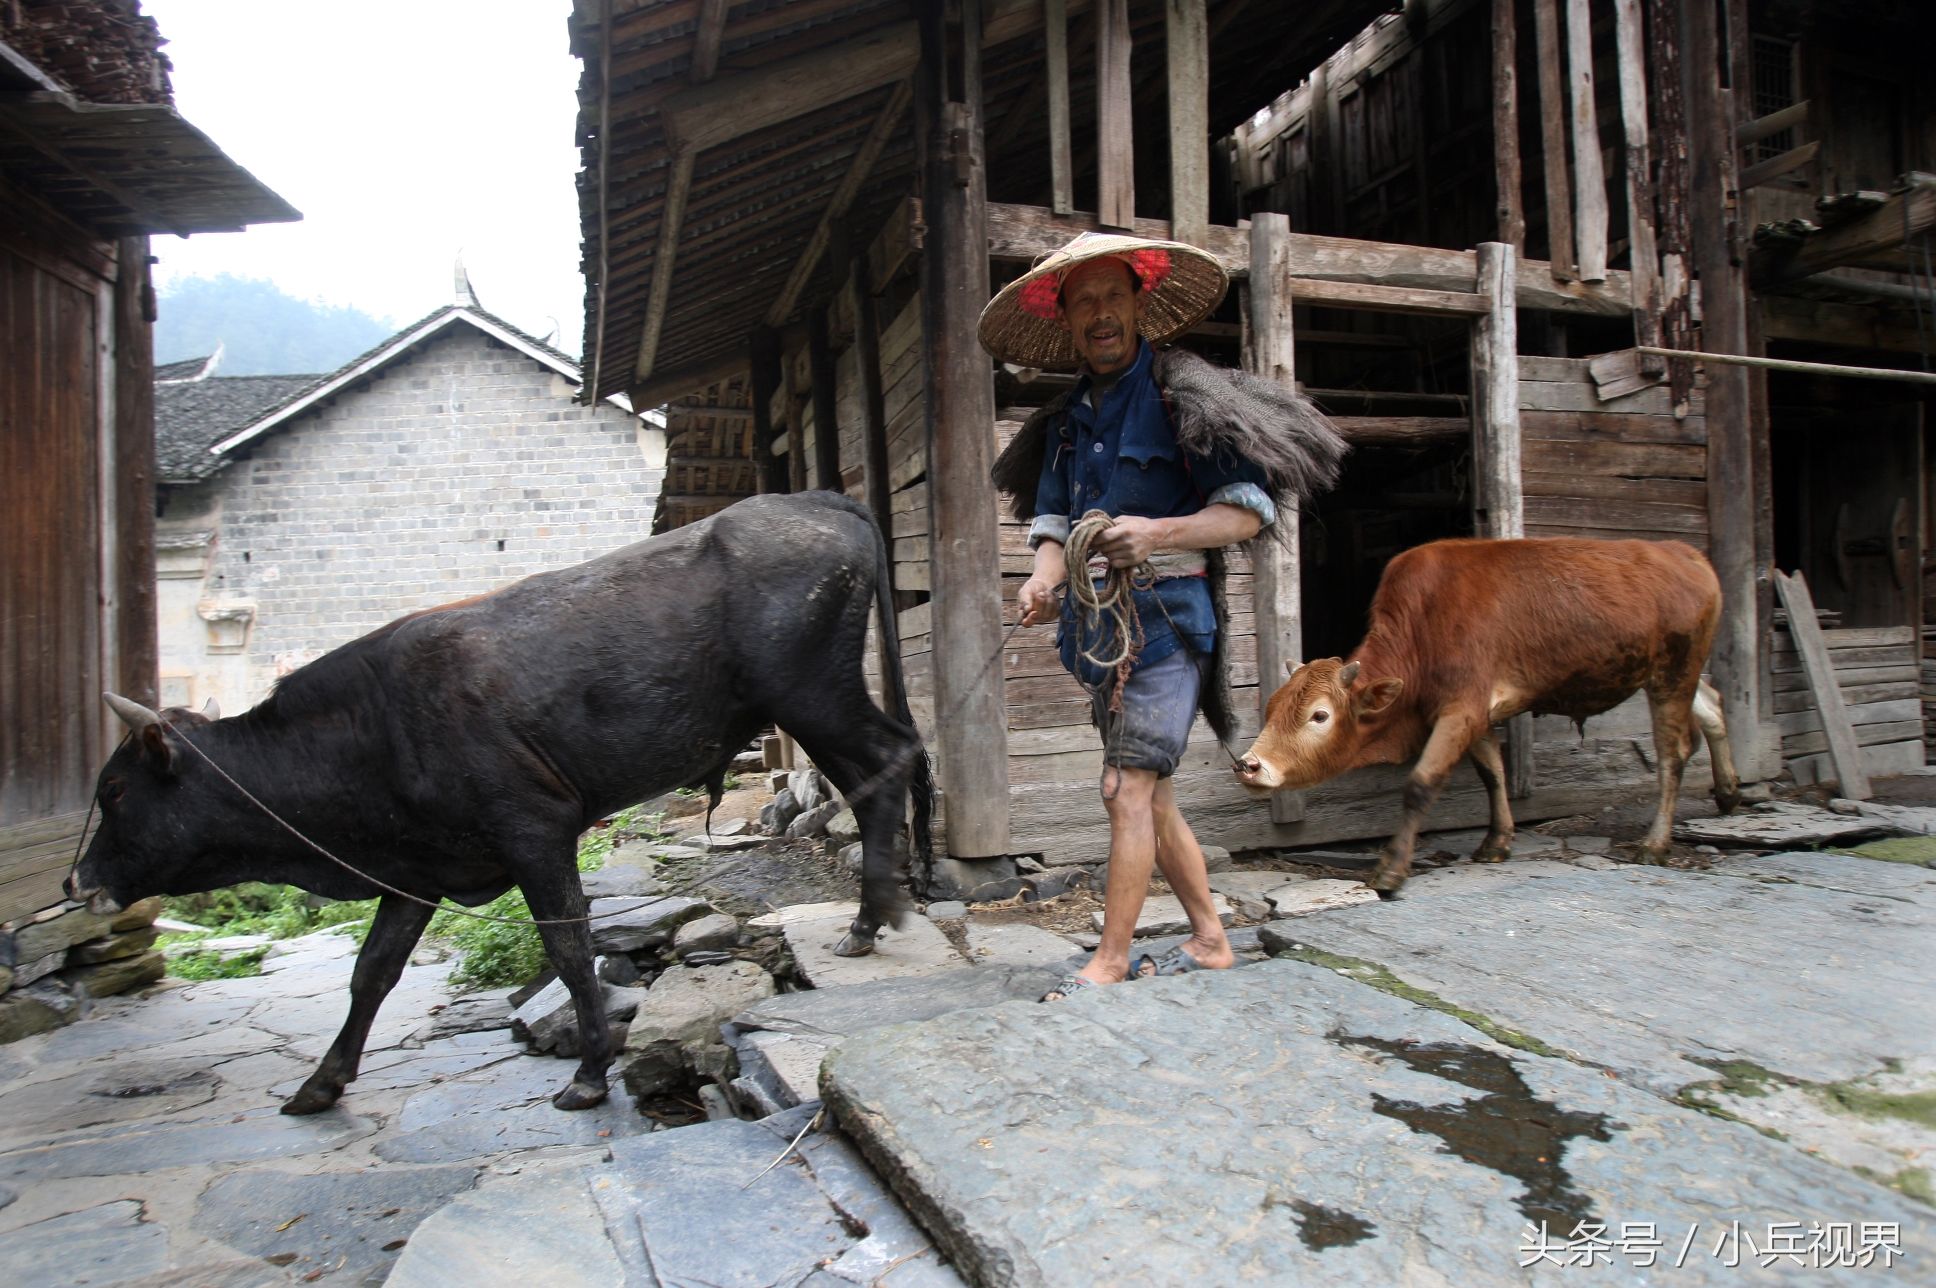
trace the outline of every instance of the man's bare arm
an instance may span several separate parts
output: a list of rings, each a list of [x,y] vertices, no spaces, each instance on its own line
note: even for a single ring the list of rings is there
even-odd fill
[[[1141,563],[1157,551],[1213,549],[1249,540],[1262,529],[1262,517],[1254,511],[1239,505],[1215,504],[1190,515],[1162,519],[1122,516],[1096,539],[1092,550],[1108,558],[1114,567],[1131,567]],[[1050,543],[1038,548],[1038,571],[1041,550]]]

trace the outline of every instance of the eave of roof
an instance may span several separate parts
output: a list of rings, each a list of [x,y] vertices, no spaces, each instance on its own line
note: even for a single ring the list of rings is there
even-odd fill
[[[69,217],[106,236],[234,231],[251,224],[296,221],[302,217],[290,204],[225,155],[216,144],[167,104],[101,104],[86,102],[62,91],[0,91],[0,169]]]
[[[575,385],[582,381],[580,366],[559,351],[481,309],[461,306],[446,306],[278,404],[208,449],[213,455],[225,455],[330,398],[394,362],[413,349],[459,322],[465,323],[560,374]],[[628,412],[633,410],[627,398],[617,395],[604,399]]]

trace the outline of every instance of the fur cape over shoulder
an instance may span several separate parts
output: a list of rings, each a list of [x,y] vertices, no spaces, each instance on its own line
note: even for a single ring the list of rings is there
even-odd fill
[[[1259,466],[1280,518],[1252,542],[1254,546],[1275,535],[1287,540],[1303,498],[1335,485],[1348,446],[1335,427],[1314,405],[1284,385],[1240,371],[1217,367],[1187,350],[1169,349],[1153,354],[1152,374],[1162,392],[1178,446],[1187,453],[1206,456],[1229,453]],[[1013,517],[1024,522],[1034,519],[1036,494],[1049,435],[1066,414],[1071,394],[1063,393],[1032,414],[1000,455],[990,473],[997,488],[1010,497]],[[1218,628],[1216,651],[1199,701],[1207,721],[1220,740],[1228,744],[1236,728],[1227,667],[1228,611],[1221,551],[1206,551]]]

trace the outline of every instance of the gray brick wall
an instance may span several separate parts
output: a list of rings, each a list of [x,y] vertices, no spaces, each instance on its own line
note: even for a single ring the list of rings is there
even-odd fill
[[[180,497],[181,511],[218,511],[217,537],[203,592],[210,597],[255,599],[259,607],[247,650],[250,671],[262,680],[411,611],[485,591],[532,572],[576,563],[647,536],[664,469],[647,467],[635,418],[608,404],[588,408],[571,401],[572,387],[537,362],[460,323],[359,387],[270,434],[198,491],[217,494]]]

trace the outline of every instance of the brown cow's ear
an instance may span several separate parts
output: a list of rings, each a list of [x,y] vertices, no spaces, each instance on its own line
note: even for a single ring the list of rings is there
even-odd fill
[[[1364,688],[1353,695],[1354,712],[1361,717],[1381,714],[1395,703],[1404,688],[1404,681],[1396,677],[1387,677],[1367,684]]]

